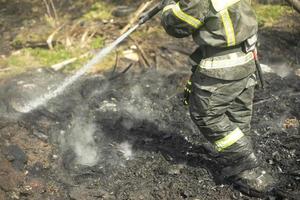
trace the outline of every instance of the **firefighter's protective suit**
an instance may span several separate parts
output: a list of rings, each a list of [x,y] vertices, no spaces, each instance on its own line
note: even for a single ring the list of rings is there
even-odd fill
[[[256,82],[255,70],[256,72],[254,57],[252,51],[247,51],[247,44],[251,44],[251,40],[256,37],[258,27],[255,14],[247,0],[183,0],[175,1],[169,0],[163,10],[162,19],[162,24],[168,34],[175,37],[180,38],[186,37],[192,35],[195,42],[200,47],[190,56],[191,64],[194,70],[191,79],[190,88],[185,91],[190,93],[188,102],[192,119],[196,124],[202,133],[214,146],[220,156],[221,175],[226,179],[236,181],[238,176],[244,174],[248,171],[255,174],[262,178],[260,172],[250,170],[257,169],[258,163],[251,144],[250,137],[250,123],[252,115],[252,110],[254,93],[254,89]],[[253,189],[258,190],[265,190],[268,184],[263,185]],[[253,180],[246,180],[246,185]],[[255,175],[251,179],[256,179]]]

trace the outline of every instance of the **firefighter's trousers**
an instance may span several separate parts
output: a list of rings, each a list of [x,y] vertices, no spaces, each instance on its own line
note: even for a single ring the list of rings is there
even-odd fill
[[[200,130],[201,133],[213,144],[220,156],[221,163],[224,167],[222,173],[224,177],[235,175],[246,169],[257,166],[257,160],[253,152],[250,138],[250,123],[252,115],[252,111],[254,94],[254,89],[256,81],[256,76],[252,74],[240,80],[224,80],[213,78],[203,74],[196,70],[192,76],[192,90],[189,101],[191,118],[196,124]]]

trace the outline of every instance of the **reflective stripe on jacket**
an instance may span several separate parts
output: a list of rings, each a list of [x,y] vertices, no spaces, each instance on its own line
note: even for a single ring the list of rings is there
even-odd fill
[[[170,0],[169,5],[164,8],[162,19],[162,24],[167,32],[171,35],[179,38],[191,35],[193,36],[195,42],[199,45],[218,47],[234,46],[241,43],[257,32],[257,23],[255,14],[247,0],[181,0],[177,2]],[[217,1],[226,2],[218,4]]]

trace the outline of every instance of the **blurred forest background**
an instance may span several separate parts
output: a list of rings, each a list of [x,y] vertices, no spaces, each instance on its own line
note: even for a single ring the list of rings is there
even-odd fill
[[[128,0],[44,0],[0,0],[0,80],[14,76],[30,69],[45,66],[52,66],[56,69],[66,72],[72,72],[93,56],[95,50],[101,48],[114,39],[119,36],[122,30],[136,14],[136,10],[148,1]],[[296,7],[292,6],[283,0],[252,0],[251,3],[254,7],[258,17],[260,28],[262,30],[286,32],[294,34],[299,34],[299,14]],[[141,46],[142,54],[146,55],[151,54],[151,50],[155,49],[157,45],[169,38],[164,32],[160,26],[159,17],[141,28],[131,37],[137,43]],[[113,66],[115,62],[116,52],[104,59],[105,61],[94,67],[92,73],[104,71]],[[138,60],[135,54],[127,55],[129,59]],[[127,48],[122,45],[118,51],[121,52]],[[297,5],[300,0],[291,0]],[[299,41],[287,41],[296,43]],[[128,43],[127,46],[132,44]]]

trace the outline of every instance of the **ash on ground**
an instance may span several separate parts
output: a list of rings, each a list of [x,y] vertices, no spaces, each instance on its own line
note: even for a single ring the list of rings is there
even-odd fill
[[[19,114],[15,105],[21,99],[28,99],[33,95],[23,84],[30,85],[38,92],[53,80],[63,80],[63,75],[46,69],[38,74],[28,73],[8,81],[1,86],[1,94],[0,143],[1,150],[0,173],[0,199],[152,199],[254,199],[240,194],[229,185],[219,185],[214,178],[217,167],[213,154],[207,152],[210,147],[189,118],[188,109],[181,104],[181,92],[189,73],[177,71],[170,72],[151,69],[141,73],[131,72],[112,80],[104,76],[87,76],[60,96],[29,114]],[[280,188],[286,193],[291,194],[291,199],[299,194],[300,166],[299,120],[300,116],[300,77],[294,74],[282,78],[274,74],[267,74],[267,87],[265,91],[258,90],[256,94],[253,124],[253,142],[265,168],[280,180]],[[51,77],[47,81],[44,77]]]

